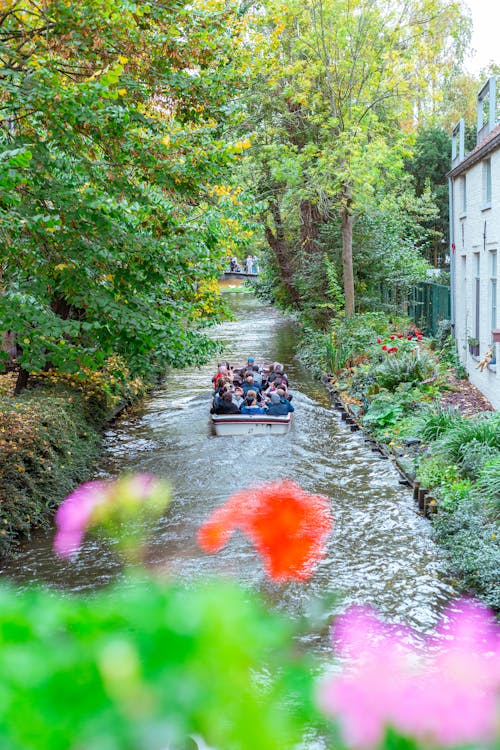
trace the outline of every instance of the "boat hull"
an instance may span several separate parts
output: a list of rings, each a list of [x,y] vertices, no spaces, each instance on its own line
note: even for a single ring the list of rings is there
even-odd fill
[[[284,416],[275,416],[257,415],[253,416],[245,415],[212,415],[212,422],[217,436],[271,435],[284,435],[289,431],[292,419],[291,413]]]

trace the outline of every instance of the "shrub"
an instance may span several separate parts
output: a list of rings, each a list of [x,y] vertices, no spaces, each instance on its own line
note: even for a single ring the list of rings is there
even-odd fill
[[[53,509],[76,484],[86,479],[91,465],[96,455],[99,437],[95,424],[89,420],[86,414],[88,405],[78,392],[60,387],[56,389],[50,388],[24,391],[19,398],[4,397],[0,403],[0,496],[2,500],[0,507],[0,555],[5,554],[20,534],[29,534],[30,529],[47,523]]]
[[[486,516],[484,505],[480,498],[468,495],[465,499],[457,503],[454,508],[447,511],[440,506],[440,512],[433,518],[439,541],[445,545],[447,556],[455,574],[460,577],[462,584],[479,594],[485,602],[496,609],[500,609],[500,589],[499,582],[500,560],[500,542],[498,536],[498,523]]]
[[[431,488],[453,484],[459,480],[459,471],[457,466],[453,464],[445,463],[439,456],[433,455],[427,458],[423,458],[417,472],[417,479],[426,487]]]
[[[497,456],[485,461],[479,473],[476,485],[477,492],[484,498],[489,501],[494,510],[498,511],[500,507],[500,455],[497,451]]]
[[[443,434],[463,420],[461,413],[456,408],[444,407],[438,407],[426,410],[422,416],[422,424],[420,430],[420,437],[426,441],[434,441],[443,435]]]
[[[500,450],[500,415],[496,414],[490,417],[482,415],[470,419],[464,418],[460,420],[449,430],[445,433],[440,441],[440,451],[443,457],[454,463],[459,463],[462,459],[465,444],[475,441],[485,446],[489,446],[496,449]]]
[[[451,320],[444,319],[439,321],[435,338],[436,345],[436,349],[440,350],[444,347],[451,335],[452,330],[451,325]]]
[[[462,472],[465,476],[473,479],[477,479],[486,462],[490,462],[496,458],[500,461],[500,452],[495,448],[473,439],[473,440],[464,444],[461,449],[461,457],[460,464]],[[498,488],[500,492],[500,481]]]
[[[376,382],[382,387],[390,391],[394,391],[400,383],[418,383],[428,377],[431,371],[431,366],[429,360],[422,355],[419,359],[416,354],[409,353],[394,357],[390,356],[381,364],[375,368],[374,375]]]

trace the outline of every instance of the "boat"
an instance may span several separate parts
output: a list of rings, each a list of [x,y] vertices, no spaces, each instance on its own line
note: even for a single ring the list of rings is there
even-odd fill
[[[243,279],[256,278],[260,275],[256,272],[250,272],[250,273],[243,271],[225,271],[222,279]]]
[[[235,414],[211,415],[212,422],[217,436],[232,436],[255,435],[284,435],[289,431],[292,420],[292,412],[286,415],[280,416],[273,416],[262,414],[251,415],[241,414]]]

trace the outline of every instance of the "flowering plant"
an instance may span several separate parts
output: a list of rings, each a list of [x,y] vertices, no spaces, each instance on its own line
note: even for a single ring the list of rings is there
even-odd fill
[[[222,581],[180,587],[144,571],[143,575],[87,597],[47,596],[45,591],[20,593],[0,588],[0,663],[3,699],[0,705],[0,737],[8,750],[66,750],[69,746],[123,748],[196,747],[273,750],[303,746],[314,734],[334,738],[335,747],[374,750],[476,746],[493,750],[498,733],[498,702],[500,683],[499,628],[488,611],[467,600],[450,607],[435,635],[427,638],[425,659],[408,646],[414,635],[406,628],[382,623],[372,611],[354,608],[336,619],[332,636],[337,663],[334,671],[317,680],[318,667],[296,647],[299,626],[272,612],[239,586]],[[239,491],[211,514],[199,531],[199,541],[209,553],[220,549],[237,527],[250,537],[270,576],[277,581],[303,580],[313,575],[315,565],[321,558],[333,523],[327,497],[309,494],[288,480]],[[116,538],[124,531],[130,545],[129,525],[135,512],[143,518],[163,512],[167,495],[164,484],[149,475],[122,478],[115,483],[90,482],[71,495],[58,513],[57,554],[73,554],[87,529],[102,526]]]

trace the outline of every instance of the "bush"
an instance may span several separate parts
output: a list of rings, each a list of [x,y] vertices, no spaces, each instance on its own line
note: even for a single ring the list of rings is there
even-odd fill
[[[495,448],[473,439],[473,440],[464,444],[461,449],[461,457],[460,464],[462,472],[466,477],[474,480],[478,478],[485,464],[497,458],[497,464],[500,459],[500,452]],[[500,472],[499,470],[498,485],[498,489],[500,492]],[[494,469],[491,476],[494,481]],[[495,488],[495,482],[493,481],[493,491]],[[488,484],[488,479],[485,483]]]
[[[499,582],[500,560],[500,545],[498,523],[487,516],[484,505],[480,498],[469,495],[448,511],[440,505],[440,512],[433,518],[439,541],[446,546],[446,554],[454,572],[461,580],[461,584],[479,594],[482,600],[496,609],[500,610],[500,587]]]
[[[465,445],[474,441],[481,444],[495,449],[500,450],[500,415],[496,414],[489,417],[482,415],[469,419],[465,418],[458,420],[456,424],[449,430],[445,433],[440,441],[439,449],[442,456],[453,463],[460,463],[462,459]]]
[[[416,383],[420,382],[430,375],[432,369],[428,358],[424,356],[418,358],[416,354],[409,353],[398,356],[388,356],[387,359],[374,370],[374,376],[377,383],[382,387],[394,392],[400,383]]]
[[[459,480],[459,468],[455,465],[446,463],[438,456],[433,455],[422,459],[417,472],[417,478],[423,486],[430,488],[439,487],[443,485],[451,485]]]
[[[451,429],[464,419],[458,409],[451,407],[447,407],[443,408],[438,406],[437,408],[429,408],[422,416],[422,423],[419,432],[420,437],[426,441],[433,441],[439,438],[446,432]]]
[[[484,461],[479,473],[476,485],[477,493],[488,501],[494,511],[498,511],[500,507],[500,455],[497,451],[497,456]]]
[[[100,438],[96,423],[91,421],[87,414],[88,405],[80,394],[71,389],[60,387],[25,390],[19,398],[5,397],[0,401],[0,494],[2,501],[0,508],[0,555],[6,554],[21,534],[29,534],[31,528],[48,524],[52,511],[76,484],[85,480],[96,454]]]

